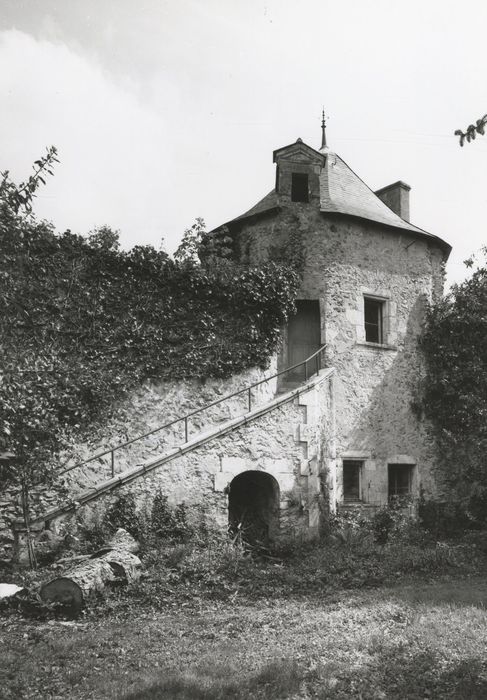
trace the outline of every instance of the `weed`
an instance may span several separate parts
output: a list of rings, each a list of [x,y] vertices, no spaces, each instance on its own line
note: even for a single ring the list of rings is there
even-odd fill
[[[382,507],[376,512],[372,518],[371,523],[375,539],[378,544],[385,544],[388,540],[395,523],[393,512],[389,507]]]
[[[151,531],[154,537],[171,542],[184,542],[189,540],[193,533],[193,529],[188,522],[188,516],[186,504],[183,502],[173,507],[169,505],[167,496],[159,490],[156,494],[152,503],[150,522]]]

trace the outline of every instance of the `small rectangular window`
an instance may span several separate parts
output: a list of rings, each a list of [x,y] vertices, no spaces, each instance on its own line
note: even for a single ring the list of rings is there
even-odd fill
[[[383,343],[383,320],[384,301],[366,297],[364,297],[364,310],[365,332],[365,340],[368,342],[379,343]]]
[[[292,173],[291,198],[292,202],[309,202],[308,179],[308,174],[300,173]]]
[[[343,496],[344,502],[357,502],[361,500],[360,491],[360,487],[362,462],[360,461],[345,460],[347,461],[343,461]]]
[[[388,464],[388,493],[389,499],[396,497],[403,497],[411,494],[412,480],[412,465],[398,464]]]

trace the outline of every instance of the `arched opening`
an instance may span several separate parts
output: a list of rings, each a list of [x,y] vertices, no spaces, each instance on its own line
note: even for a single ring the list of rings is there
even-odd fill
[[[279,486],[275,478],[268,474],[260,471],[246,471],[235,477],[230,484],[229,493],[229,526],[232,533],[241,533],[242,539],[250,544],[265,544],[274,538],[279,525]]]

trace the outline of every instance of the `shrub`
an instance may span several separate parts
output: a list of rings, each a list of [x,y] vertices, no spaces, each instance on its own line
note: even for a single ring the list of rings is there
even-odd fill
[[[412,523],[412,519],[410,513],[405,509],[409,502],[405,502],[398,500],[393,500],[387,505],[382,507],[376,511],[371,520],[371,525],[375,540],[379,544],[384,545],[393,536],[397,539],[408,539],[408,531]]]
[[[156,494],[152,503],[150,521],[151,534],[156,538],[170,542],[184,542],[190,539],[194,531],[193,527],[188,523],[187,508],[185,503],[183,502],[173,507],[169,505],[167,496],[159,490]]]
[[[109,533],[113,533],[119,528],[123,528],[129,532],[133,537],[139,537],[141,533],[141,525],[139,517],[136,511],[136,501],[133,493],[129,492],[120,495],[114,503],[107,509],[103,518],[102,525]]]
[[[156,494],[152,503],[150,519],[150,525],[152,534],[156,537],[165,539],[172,527],[173,515],[170,507],[168,503],[168,498],[159,489]]]
[[[435,539],[446,538],[459,535],[474,525],[473,518],[469,518],[468,511],[464,503],[452,501],[446,501],[426,500],[421,497],[418,507],[418,515],[419,521],[423,527],[433,535]],[[473,510],[475,514],[475,503]]]
[[[189,539],[193,533],[193,529],[188,522],[186,503],[182,502],[175,507],[173,517],[173,529],[172,536],[175,541],[183,542]]]

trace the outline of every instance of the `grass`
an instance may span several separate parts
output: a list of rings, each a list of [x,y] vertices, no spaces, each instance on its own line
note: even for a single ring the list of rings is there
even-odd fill
[[[249,698],[284,698],[299,691],[301,683],[301,674],[295,661],[290,659],[276,661],[266,664],[257,672],[251,675],[240,677],[236,674],[234,678],[228,678],[228,665],[213,664],[210,668],[198,673],[194,671],[179,674],[171,674],[167,677],[146,683],[144,687],[126,696],[126,700],[149,700],[163,698],[173,698],[179,700],[245,700]]]
[[[2,622],[1,632],[3,653],[0,683],[3,698],[124,698],[128,700],[151,698],[191,700],[262,698],[325,698],[340,700],[350,698],[487,698],[487,585],[483,579],[457,580],[448,582],[339,593],[333,600],[282,598],[240,603],[200,601],[154,613],[135,608],[125,619],[87,619],[82,622],[36,622],[8,618]]]
[[[461,546],[448,548],[352,546],[309,547],[299,554],[291,549],[283,559],[252,560],[230,549],[213,553],[188,546],[146,555],[147,577],[129,589],[118,589],[93,602],[83,617],[76,621],[24,619],[13,614],[0,619],[0,642],[3,652],[0,667],[0,696],[6,700],[21,698],[119,699],[234,700],[276,698],[334,700],[362,699],[453,698],[474,700],[487,697],[487,586],[483,555]]]

